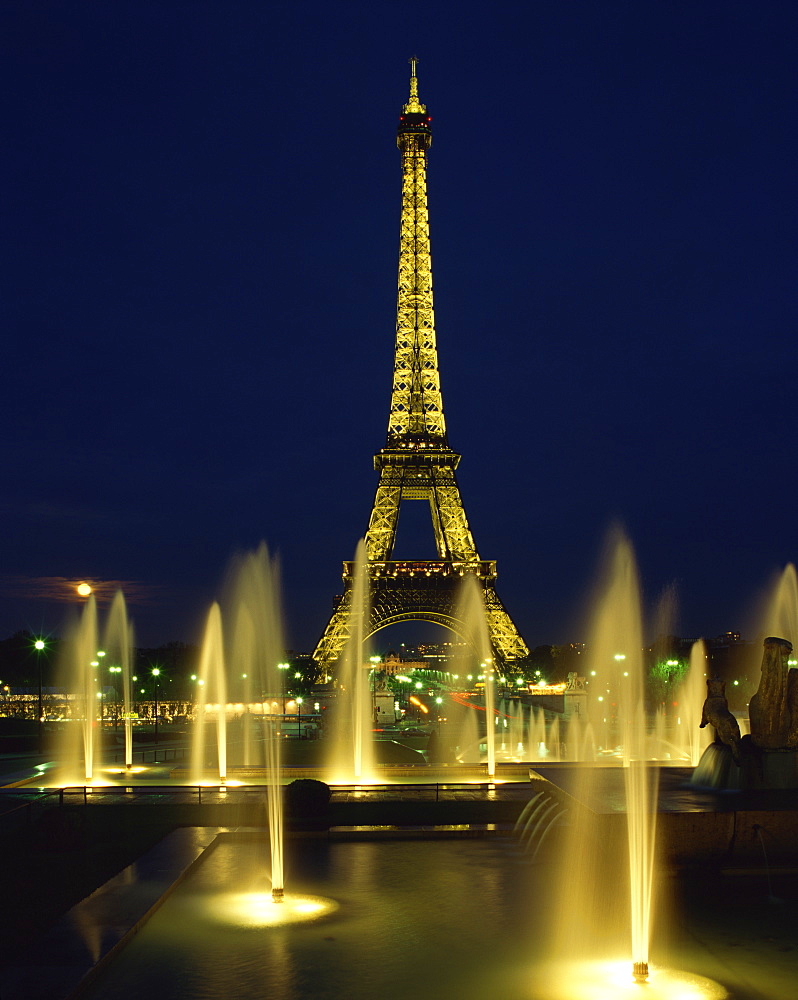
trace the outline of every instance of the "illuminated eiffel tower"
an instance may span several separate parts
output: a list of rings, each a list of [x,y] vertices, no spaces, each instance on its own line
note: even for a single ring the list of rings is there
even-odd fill
[[[430,243],[426,186],[426,155],[431,143],[431,118],[419,99],[415,57],[411,61],[410,96],[400,116],[397,141],[402,157],[402,205],[398,281],[397,326],[393,384],[386,446],[373,459],[380,477],[365,539],[370,616],[363,629],[364,639],[388,625],[411,620],[424,620],[447,627],[472,644],[476,639],[460,612],[459,592],[464,575],[470,574],[477,578],[483,593],[487,629],[496,663],[507,663],[528,655],[528,649],[496,593],[496,562],[480,559],[468,524],[455,473],[460,457],[448,445],[440,386],[434,319]],[[439,559],[432,561],[392,561],[401,502],[420,499],[428,500]],[[313,656],[325,670],[341,656],[350,635],[352,602],[355,591],[355,564],[344,562],[344,590]]]

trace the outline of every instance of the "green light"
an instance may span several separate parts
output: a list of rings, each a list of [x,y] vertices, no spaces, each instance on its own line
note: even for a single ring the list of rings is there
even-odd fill
[[[157,668],[153,668],[151,672],[153,677],[159,677],[161,672],[160,669],[156,667]]]

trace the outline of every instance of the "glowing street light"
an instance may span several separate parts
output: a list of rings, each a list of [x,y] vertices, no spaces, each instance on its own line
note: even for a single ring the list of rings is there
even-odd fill
[[[158,685],[158,679],[161,673],[160,668],[156,667],[152,669],[151,673],[155,680],[155,724],[154,739],[156,746],[158,742],[158,694],[159,690]]]
[[[297,721],[298,738],[302,739],[301,738],[301,707],[303,703],[303,699],[300,695],[295,698],[297,706]]]
[[[41,654],[47,646],[42,638],[38,638],[34,643],[34,648],[37,654],[38,692],[38,732],[39,752],[42,752],[43,736],[43,724],[44,720],[43,711],[42,665],[41,660]]]
[[[119,711],[119,703],[118,694],[116,686],[116,678],[112,677],[114,696],[114,729],[116,729],[118,725]],[[114,675],[122,673],[122,666],[111,665],[109,668],[109,672]]]

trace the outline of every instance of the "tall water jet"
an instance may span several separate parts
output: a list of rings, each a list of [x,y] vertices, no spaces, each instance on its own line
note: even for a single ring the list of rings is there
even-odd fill
[[[644,673],[639,581],[633,553],[628,539],[619,535],[615,542],[609,583],[597,620],[596,647],[600,662],[610,666],[611,687],[617,694],[622,733],[629,848],[631,922],[633,972],[635,979],[645,980],[648,975],[650,917],[651,913],[656,809],[656,788],[652,788],[651,773],[646,764],[646,726],[643,683]]]
[[[69,629],[64,646],[64,655],[60,663],[60,681],[66,693],[66,713],[70,721],[64,732],[64,745],[61,749],[60,757],[66,764],[66,782],[76,781],[80,773],[87,784],[93,780],[97,747],[97,717],[99,669],[98,648],[98,619],[95,599],[92,594],[86,602],[78,619]]]
[[[476,711],[472,705],[468,704],[460,713],[457,740],[456,758],[459,763],[468,764],[478,764],[480,760],[479,744],[480,744],[479,728]]]
[[[128,618],[125,600],[122,591],[117,591],[112,602],[105,631],[104,648],[110,663],[109,668],[120,672],[122,682],[125,753],[125,768],[130,771],[133,761],[133,738],[132,725],[133,719],[131,689],[131,675],[132,653],[134,647],[133,628]]]
[[[698,765],[701,755],[710,741],[710,735],[708,727],[700,728],[703,701],[706,695],[707,655],[704,640],[697,640],[692,646],[687,674],[678,691],[677,696],[679,713],[678,724],[681,731],[679,746],[693,767]]]
[[[192,781],[201,782],[205,766],[205,721],[211,690],[216,701],[216,721],[218,768],[219,781],[225,783],[227,775],[227,737],[226,733],[227,689],[221,611],[217,602],[212,605],[208,616],[202,644],[198,672],[198,696],[195,707],[195,719],[192,743]]]
[[[362,538],[358,544],[351,570],[353,577],[348,620],[349,636],[338,666],[338,688],[336,704],[336,714],[331,743],[331,761],[334,777],[338,780],[353,780],[357,782],[370,779],[374,772],[371,702],[368,671],[363,665],[369,661],[366,643],[369,615],[369,578],[365,542]]]
[[[764,620],[760,633],[764,636],[775,636],[784,638],[795,647],[798,643],[798,578],[794,564],[789,563],[779,576],[774,585],[763,616]]]
[[[244,764],[253,764],[258,755],[251,709],[253,691],[260,698],[265,693],[271,703],[275,696],[282,695],[283,676],[278,664],[284,655],[283,622],[279,582],[279,565],[271,560],[266,545],[262,542],[258,549],[235,560],[231,568],[230,600],[235,625],[229,659],[241,674],[244,681]],[[262,758],[267,770],[267,803],[273,899],[278,900],[284,898],[284,868],[281,739],[275,723],[275,714],[270,710],[266,733],[261,734]]]
[[[241,720],[243,744],[243,765],[248,768],[254,764],[254,748],[255,736],[252,716],[253,692],[256,684],[262,689],[256,657],[258,646],[255,636],[255,625],[249,609],[243,602],[237,602],[233,612],[233,632],[232,649],[227,661],[234,665],[238,674],[236,686],[242,689],[240,693],[243,712]]]
[[[493,652],[488,631],[483,591],[479,581],[473,574],[465,574],[460,592],[460,619],[465,622],[469,637],[474,646],[479,662],[480,671],[483,681],[486,740],[487,773],[490,778],[495,777],[496,767],[495,682],[496,678]]]
[[[610,902],[597,886],[599,877],[621,863],[629,875],[628,906],[625,934],[631,933],[632,975],[638,982],[648,976],[650,922],[653,899],[653,870],[656,803],[656,786],[646,765],[646,723],[644,713],[641,609],[637,570],[629,541],[618,531],[611,539],[587,649],[597,678],[590,688],[598,693],[592,705],[607,721],[607,741],[621,747],[627,823],[625,858],[612,852],[625,850],[609,835],[615,826],[604,818],[600,827],[607,832],[598,835],[595,815],[588,807],[576,810],[568,836],[569,883],[573,888],[573,896],[564,892],[560,900],[559,947],[571,956],[593,937],[595,945],[605,952],[607,943],[597,937],[615,930]],[[588,790],[596,774],[591,768],[576,772],[585,783],[575,796],[579,802],[589,799]],[[617,930],[621,932],[622,923],[619,911]]]

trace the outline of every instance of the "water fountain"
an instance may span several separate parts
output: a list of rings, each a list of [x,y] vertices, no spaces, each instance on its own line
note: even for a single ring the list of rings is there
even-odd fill
[[[231,567],[229,601],[236,626],[231,649],[231,660],[244,681],[244,764],[249,767],[257,762],[265,766],[267,778],[267,801],[271,864],[272,896],[274,900],[284,900],[284,823],[282,803],[282,782],[281,735],[277,730],[274,711],[261,713],[267,730],[261,735],[260,745],[265,749],[258,762],[250,709],[253,691],[258,694],[258,702],[264,692],[271,697],[281,690],[284,680],[278,664],[284,654],[283,624],[278,564],[270,558],[266,545],[262,542],[257,551],[240,556]]]
[[[493,653],[488,632],[483,593],[477,577],[467,573],[463,578],[459,598],[460,606],[459,617],[465,624],[479,662],[480,674],[483,682],[486,749],[486,762],[487,774],[490,779],[494,778],[496,773],[496,693],[495,689],[496,677]]]
[[[228,695],[234,684],[243,689],[243,761],[245,768],[265,771],[271,864],[272,899],[285,899],[284,880],[281,737],[275,718],[282,716],[282,706],[272,700],[285,684],[278,662],[284,655],[282,613],[279,595],[279,568],[270,558],[267,547],[262,543],[256,551],[240,555],[233,560],[227,575],[224,616],[220,603],[214,603],[209,612],[200,654],[190,772],[192,783],[206,783],[207,759],[206,724],[215,721],[218,781],[223,786],[228,784]],[[251,710],[258,707],[265,730],[258,739]],[[223,622],[225,617],[234,624],[231,635],[225,637]],[[261,703],[265,692],[267,705]]]
[[[613,739],[621,748],[627,835],[627,864],[611,851],[620,851],[619,839],[605,836],[603,842],[597,842],[595,828],[587,810],[575,808],[567,834],[566,858],[573,867],[567,890],[559,896],[554,949],[562,954],[574,954],[576,949],[585,952],[584,942],[596,937],[597,928],[618,934],[624,926],[631,929],[631,961],[634,980],[644,982],[649,976],[650,919],[653,905],[653,883],[656,806],[656,772],[646,766],[646,724],[643,702],[642,633],[639,586],[633,553],[627,539],[616,531],[609,548],[604,578],[596,603],[589,650],[596,676],[594,705],[607,720],[607,740]],[[628,917],[617,923],[607,919],[607,900],[594,897],[597,872],[608,869],[628,872]],[[597,773],[590,767],[578,766],[574,772],[573,798],[584,802],[591,794]]]
[[[205,776],[205,757],[206,749],[205,727],[209,710],[215,715],[218,774],[219,783],[225,783],[227,776],[227,681],[220,605],[216,601],[212,606],[208,615],[202,642],[198,671],[198,695],[195,707],[195,718],[192,741],[191,766],[191,783],[201,783]],[[211,695],[215,700],[215,704],[210,702]]]
[[[110,670],[119,671],[122,681],[122,691],[125,769],[130,772],[133,766],[133,709],[131,693],[131,676],[132,654],[134,646],[134,635],[132,626],[128,619],[124,595],[120,590],[114,596],[108,616],[103,646],[111,665]]]
[[[86,602],[78,619],[69,629],[64,646],[64,655],[59,667],[59,685],[66,693],[64,716],[66,721],[58,749],[64,783],[93,783],[99,748],[97,715],[102,703],[100,695],[102,681],[98,656],[100,650],[97,608],[93,594]]]
[[[541,708],[531,708],[528,723],[512,700],[502,703],[499,717],[508,717],[508,753],[521,736],[533,747],[544,744],[546,752],[563,760],[558,767],[584,772],[588,789],[600,771],[623,774],[626,819],[625,862],[616,851],[621,840],[610,816],[598,835],[590,829],[586,809],[564,807],[562,797],[548,795],[526,819],[532,845],[524,857],[536,872],[545,864],[553,898],[563,900],[563,918],[558,924],[556,945],[537,945],[523,996],[553,998],[622,995],[626,985],[649,977],[644,988],[649,1000],[663,996],[722,997],[724,993],[702,977],[681,977],[656,964],[648,969],[649,918],[654,905],[652,820],[657,788],[643,762],[651,729],[643,720],[640,688],[642,635],[636,570],[628,541],[620,537],[616,542],[590,648],[598,673],[595,690],[617,692],[616,712],[607,711],[607,732],[622,754],[622,768],[595,768],[573,763],[592,759],[591,722],[581,718],[547,723]],[[235,684],[245,680],[243,701],[254,706],[259,692],[273,691],[279,674],[264,682],[283,651],[273,569],[264,550],[239,560],[226,602],[210,609],[201,671],[219,717]],[[212,925],[257,928],[309,919],[316,913],[332,921],[335,906],[314,896],[312,864],[298,875],[297,892],[284,895],[282,820],[279,811],[279,739],[258,740],[257,720],[248,720],[244,754],[247,766],[257,767],[259,745],[278,752],[267,764],[271,778],[270,820],[272,889],[270,898],[254,885],[245,892],[217,890],[201,919]],[[792,697],[790,644],[771,640],[766,650],[768,681],[761,687],[766,703]],[[631,924],[633,977],[627,961],[625,979],[612,985],[592,953],[607,950],[615,932],[628,934]],[[504,873],[502,860],[492,854],[482,869],[478,853],[461,857],[472,880],[501,884],[505,899],[519,872]],[[77,663],[88,663],[97,646],[96,608],[87,604],[80,626],[81,651],[75,653]],[[124,659],[119,636],[130,635],[121,603],[115,606],[103,639],[112,658]],[[381,879],[391,880],[390,853],[372,846],[367,853],[370,865],[378,864]],[[318,876],[329,881],[339,906],[347,907],[348,889],[327,872]],[[550,852],[562,836],[563,821],[571,828],[565,854],[556,861]],[[754,725],[755,733],[792,732],[765,712],[770,728]],[[627,902],[622,906],[617,896],[625,889],[618,874],[622,869],[630,872]],[[219,745],[220,780],[226,776],[225,753]],[[516,939],[524,920],[512,909]],[[563,959],[552,972],[548,960],[554,952]],[[374,962],[386,962],[386,956],[375,943]],[[476,995],[470,983],[463,982],[462,996]],[[274,903],[283,898],[284,918],[277,915]],[[346,934],[345,923],[335,925],[335,935]],[[695,656],[696,669],[704,666],[700,649]],[[362,649],[349,663],[364,663]],[[405,863],[416,872],[419,856]],[[473,723],[477,715],[472,709],[465,716]],[[544,926],[534,931],[545,942]],[[575,790],[574,802],[586,793]]]
[[[706,691],[707,658],[705,642],[698,640],[691,647],[689,666],[685,679],[680,687],[677,695],[679,712],[678,725],[680,736],[678,746],[692,767],[696,767],[702,754],[709,742],[710,737],[706,729],[700,728],[701,710]]]
[[[369,603],[368,564],[364,539],[357,544],[353,567],[354,577],[349,622],[349,637],[340,663],[334,725],[330,735],[327,766],[334,782],[373,782],[375,773],[372,734],[373,725],[369,675],[364,665],[369,661],[367,645],[367,624],[369,620]]]

